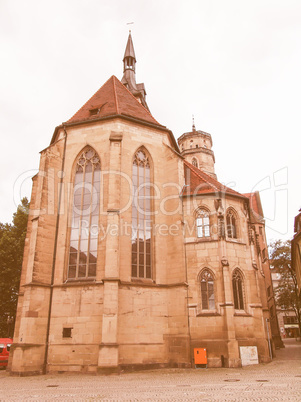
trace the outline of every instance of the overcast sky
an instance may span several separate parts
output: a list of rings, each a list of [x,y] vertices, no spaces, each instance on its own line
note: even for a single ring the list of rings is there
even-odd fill
[[[70,118],[112,74],[122,79],[122,60],[130,27],[132,33],[137,61],[137,82],[144,82],[147,93],[147,101],[154,118],[172,130],[176,138],[191,129],[191,122],[193,113],[197,129],[209,132],[212,136],[216,162],[216,171],[219,181],[243,193],[260,190],[266,220],[268,240],[293,237],[293,220],[301,205],[300,172],[301,50],[301,0],[282,0],[171,0],[150,1],[142,0],[69,0],[35,1],[0,0],[0,122],[1,144],[0,199],[0,222],[10,222],[21,197],[30,197],[31,177],[39,166],[39,152],[49,145],[55,127]]]

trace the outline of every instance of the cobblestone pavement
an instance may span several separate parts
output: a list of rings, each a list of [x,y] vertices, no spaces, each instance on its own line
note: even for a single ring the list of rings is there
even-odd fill
[[[77,374],[51,374],[43,376],[25,377],[11,377],[4,371],[0,372],[0,401],[7,401],[95,401],[99,400],[106,401],[301,401],[301,343],[291,339],[285,341],[287,347],[278,351],[275,359],[269,364],[250,366],[239,369],[165,369],[106,376]]]

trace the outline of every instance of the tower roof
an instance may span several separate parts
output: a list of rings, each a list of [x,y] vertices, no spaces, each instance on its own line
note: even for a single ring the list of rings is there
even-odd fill
[[[67,124],[84,121],[90,121],[111,116],[125,116],[130,117],[162,127],[154,118],[151,114],[133,95],[114,75],[75,113],[75,115],[67,121]]]
[[[136,60],[134,49],[133,43],[131,35],[131,32],[129,32],[129,35],[127,43],[123,60],[127,57],[132,57]]]

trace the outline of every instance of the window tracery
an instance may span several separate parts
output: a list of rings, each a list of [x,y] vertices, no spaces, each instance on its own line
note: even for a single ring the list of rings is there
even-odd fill
[[[82,152],[77,161],[74,182],[72,214],[72,221],[70,239],[69,256],[68,279],[77,279],[92,278],[96,276],[98,233],[99,204],[100,184],[100,159],[94,149],[88,147]]]
[[[198,162],[196,158],[193,158],[192,161],[192,165],[196,167],[197,169],[198,167]]]
[[[234,297],[234,308],[237,310],[244,310],[244,292],[243,277],[240,271],[241,270],[235,269],[232,276],[233,295]]]
[[[197,218],[196,219],[197,233],[197,237],[201,238],[206,237],[210,237],[210,226],[209,213],[207,210],[201,209],[198,212]]]
[[[152,275],[151,248],[151,239],[152,235],[151,228],[152,223],[151,216],[151,174],[149,158],[142,148],[135,153],[132,169],[133,191],[132,214],[132,278],[142,278],[151,279]]]
[[[214,287],[214,280],[213,275],[210,270],[206,269],[202,271],[200,278],[201,298],[202,310],[214,310],[215,308]]]
[[[227,213],[226,217],[227,233],[227,237],[230,238],[236,239],[237,237],[237,220],[236,215],[233,210],[230,209]]]

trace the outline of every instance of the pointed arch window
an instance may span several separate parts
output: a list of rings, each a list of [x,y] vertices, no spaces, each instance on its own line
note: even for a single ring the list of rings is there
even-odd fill
[[[198,167],[198,162],[196,158],[193,158],[192,161],[192,165],[196,167],[197,169]]]
[[[203,209],[202,209],[198,211],[198,214],[196,219],[197,233],[197,237],[200,238],[206,237],[210,237],[210,227],[209,212]]]
[[[237,220],[236,215],[233,210],[229,210],[227,213],[226,219],[227,231],[227,237],[230,238],[236,239],[237,237]]]
[[[214,282],[213,275],[210,270],[206,269],[204,270],[203,270],[200,277],[201,299],[202,307],[201,305],[202,310],[214,310],[215,308],[214,287]]]
[[[72,220],[70,241],[68,279],[76,279],[95,278],[96,274],[98,234],[99,205],[100,183],[100,160],[97,154],[92,148],[88,147],[80,155],[77,162],[74,182]]]
[[[237,310],[244,310],[244,294],[243,277],[241,272],[237,269],[233,272],[232,279],[233,294],[234,300],[234,308]]]
[[[149,158],[143,149],[139,149],[135,154],[132,167],[133,179],[133,191],[132,214],[132,278],[139,278],[152,279],[151,245],[151,239],[152,235],[151,228],[152,223],[151,218],[151,176]]]

